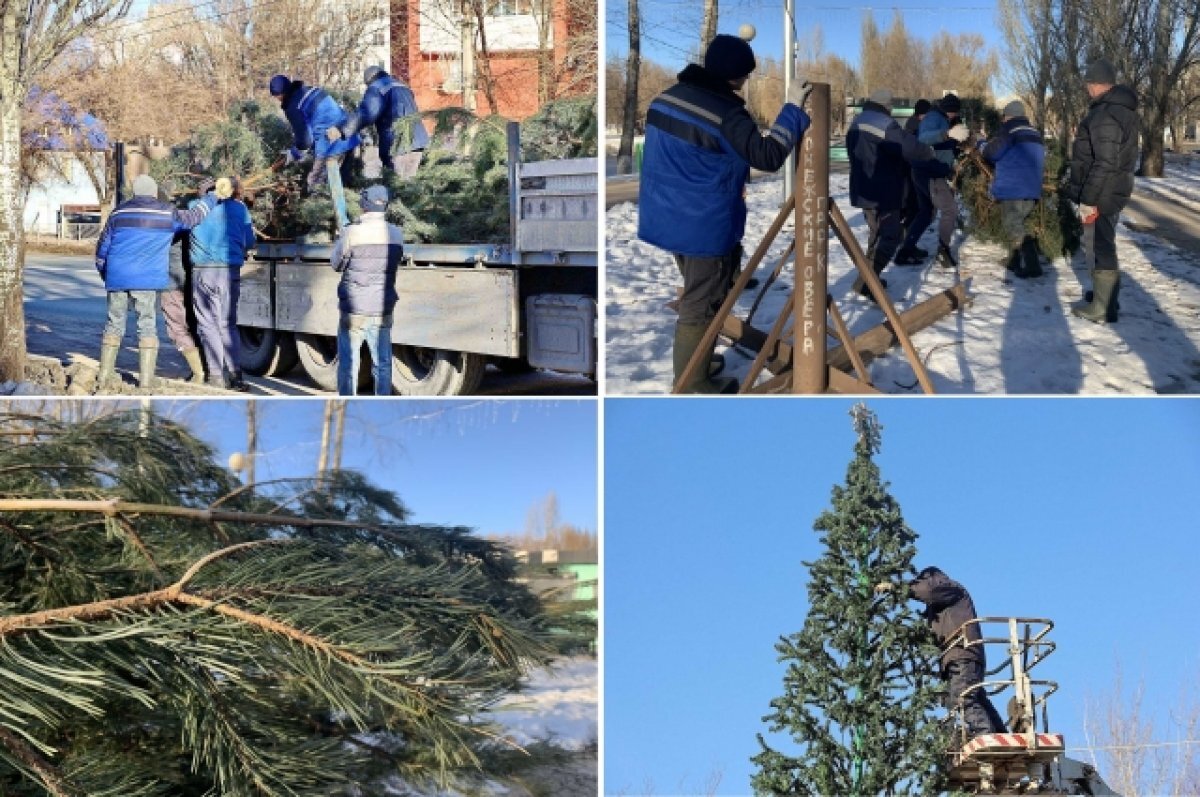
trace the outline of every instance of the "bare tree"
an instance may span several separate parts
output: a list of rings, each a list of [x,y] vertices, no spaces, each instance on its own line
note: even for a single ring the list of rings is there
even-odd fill
[[[1053,64],[1053,33],[1052,0],[999,0],[1000,25],[1006,41],[1008,52],[1005,60],[1014,89],[1026,101],[1030,120],[1036,128],[1045,129],[1047,122],[1047,100],[1050,89]]]
[[[638,95],[641,66],[640,43],[640,21],[638,0],[628,0],[628,22],[629,52],[626,59],[624,101],[621,138],[618,150],[618,172],[624,174],[632,173],[632,159],[634,139],[639,118],[638,109]]]
[[[1200,745],[1193,744],[1200,734],[1200,699],[1196,698],[1198,682],[1182,685],[1180,700],[1176,702],[1164,730],[1159,730],[1153,718],[1147,715],[1143,707],[1144,683],[1140,680],[1131,689],[1126,689],[1121,664],[1117,662],[1111,691],[1099,698],[1086,701],[1085,725],[1089,746],[1093,748],[1092,761],[1112,789],[1126,797],[1182,797],[1195,795],[1200,784]]]
[[[22,113],[30,88],[66,47],[106,20],[125,15],[131,0],[0,0],[0,381],[23,379],[26,352],[22,286],[24,249],[23,218],[26,192],[21,182]]]
[[[952,35],[942,31],[933,40],[929,49],[929,72],[931,79],[926,85],[925,94],[940,95],[939,88],[954,89],[963,96],[983,98],[990,97],[990,79],[999,67],[996,54],[986,49],[983,37],[976,34],[964,34]]]
[[[698,53],[704,53],[710,43],[717,34],[719,11],[719,0],[704,0]]]

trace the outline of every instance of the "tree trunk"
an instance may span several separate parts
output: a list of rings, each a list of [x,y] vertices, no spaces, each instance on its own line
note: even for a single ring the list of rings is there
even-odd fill
[[[626,62],[625,91],[622,121],[622,132],[618,152],[617,171],[621,174],[630,174],[633,170],[633,146],[636,130],[638,111],[638,91],[640,68],[640,21],[638,0],[628,0],[628,11],[629,51]]]
[[[490,113],[499,114],[499,110],[496,98],[494,80],[491,68],[489,48],[487,42],[485,26],[485,10],[483,1],[471,3],[476,18],[479,46],[477,60],[477,73],[483,84],[483,89]]]
[[[717,34],[718,20],[719,11],[718,4],[718,0],[704,0],[703,15],[700,42],[699,55],[702,57],[708,45]]]
[[[23,227],[24,193],[20,184],[21,136],[21,109],[25,92],[20,80],[20,47],[5,46],[0,54],[0,382],[23,380],[26,355],[25,322],[23,311],[23,266],[24,250]],[[6,2],[0,5],[3,34],[0,38],[5,44],[22,41],[22,33],[19,29],[18,10],[24,3]]]
[[[255,464],[257,452],[257,434],[258,430],[257,401],[246,401],[247,427],[247,442],[245,478],[247,485],[252,491],[255,483]]]

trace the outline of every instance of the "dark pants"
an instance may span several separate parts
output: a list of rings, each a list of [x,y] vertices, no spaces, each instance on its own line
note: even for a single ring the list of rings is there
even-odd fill
[[[1084,226],[1084,245],[1088,246],[1089,234],[1092,240],[1088,260],[1093,261],[1095,270],[1118,270],[1119,266],[1117,257],[1116,238],[1116,228],[1119,221],[1120,211],[1110,214],[1100,214],[1096,219],[1093,224]],[[1089,233],[1088,227],[1094,228]]]
[[[1026,237],[1025,222],[1036,206],[1036,200],[1001,200],[999,203],[1002,227],[1012,249],[1020,248]]]
[[[958,704],[961,696],[964,717],[969,739],[984,734],[1005,732],[1005,724],[991,702],[983,688],[973,689],[964,696],[963,692],[973,686],[982,682],[984,678],[984,668],[982,663],[973,659],[961,659],[948,662],[945,666],[944,675],[948,682],[947,707],[953,711]]]
[[[188,327],[184,290],[177,288],[172,288],[159,292],[160,307],[165,323],[168,336],[178,351],[183,354],[198,347]]]
[[[883,210],[867,208],[862,210],[870,232],[866,253],[877,274],[881,273],[899,248],[903,234],[903,229],[901,220],[902,209]]]
[[[909,229],[905,242],[906,248],[914,246],[931,224],[934,210],[939,214],[938,232],[939,242],[949,247],[957,221],[957,204],[954,191],[945,177],[929,178],[916,177],[919,209]]]
[[[193,268],[193,303],[201,342],[210,376],[215,382],[216,377],[231,378],[241,373],[240,360],[240,341],[236,327],[237,305],[240,293],[240,267],[229,267],[203,267]]]
[[[729,292],[732,282],[741,262],[742,249],[739,245],[724,256],[706,257],[675,255],[676,263],[684,279],[683,293],[679,302],[678,324],[707,326],[715,316]]]

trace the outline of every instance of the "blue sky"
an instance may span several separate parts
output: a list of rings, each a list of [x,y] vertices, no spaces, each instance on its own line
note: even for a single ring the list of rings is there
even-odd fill
[[[774,641],[801,628],[807,609],[803,561],[820,555],[812,522],[829,504],[830,486],[842,482],[854,442],[846,399],[650,400],[608,400],[605,410],[605,795],[706,794],[719,776],[719,794],[747,794],[755,743],[771,699],[781,694],[783,667],[776,662]],[[1146,706],[1163,718],[1186,684],[1200,678],[1200,627],[1194,615],[1196,575],[1200,568],[1195,499],[1200,476],[1200,401],[1163,399],[891,399],[869,402],[883,425],[883,452],[876,458],[910,526],[919,533],[918,564],[936,564],[970,589],[981,614],[1050,617],[1059,650],[1039,667],[1039,674],[1062,684],[1050,704],[1050,719],[1071,746],[1083,745],[1084,701],[1109,692],[1119,658],[1127,683],[1146,676]]]
[[[966,4],[940,0],[912,0],[885,6],[833,1],[810,3],[797,0],[795,27],[798,40],[810,35],[817,25],[821,28],[825,52],[838,55],[857,67],[859,62],[861,25],[864,14],[871,10],[881,31],[890,27],[894,9],[902,10],[909,34],[927,41],[943,30],[951,34],[976,33],[983,36],[988,45],[1003,51],[1003,39],[996,29],[997,17],[995,0],[967,0]],[[642,55],[670,68],[681,68],[698,45],[702,5],[701,0],[641,0],[639,6],[642,17]],[[752,43],[756,54],[781,59],[784,46],[784,3],[759,0],[721,0],[719,8],[719,32],[735,34],[743,23],[754,24],[758,34]],[[624,55],[628,51],[627,3],[607,2],[606,49],[608,54]]]
[[[528,511],[552,492],[557,496],[562,521],[597,531],[597,409],[592,400],[485,400],[354,400],[349,407],[343,466],[366,473],[377,483],[396,492],[412,512],[412,521],[470,526],[482,533],[523,532]],[[312,475],[317,462],[324,401],[259,399],[260,424],[257,480]],[[223,463],[233,451],[245,451],[244,401],[156,402],[160,409],[185,419],[202,438],[217,446]]]

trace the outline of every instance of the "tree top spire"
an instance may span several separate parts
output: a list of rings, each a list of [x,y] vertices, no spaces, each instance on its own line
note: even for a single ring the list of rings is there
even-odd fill
[[[879,451],[881,444],[881,436],[882,426],[878,421],[874,413],[868,409],[864,403],[860,402],[852,407],[850,411],[855,431],[858,436],[860,445],[865,446],[869,454],[874,454]]]

